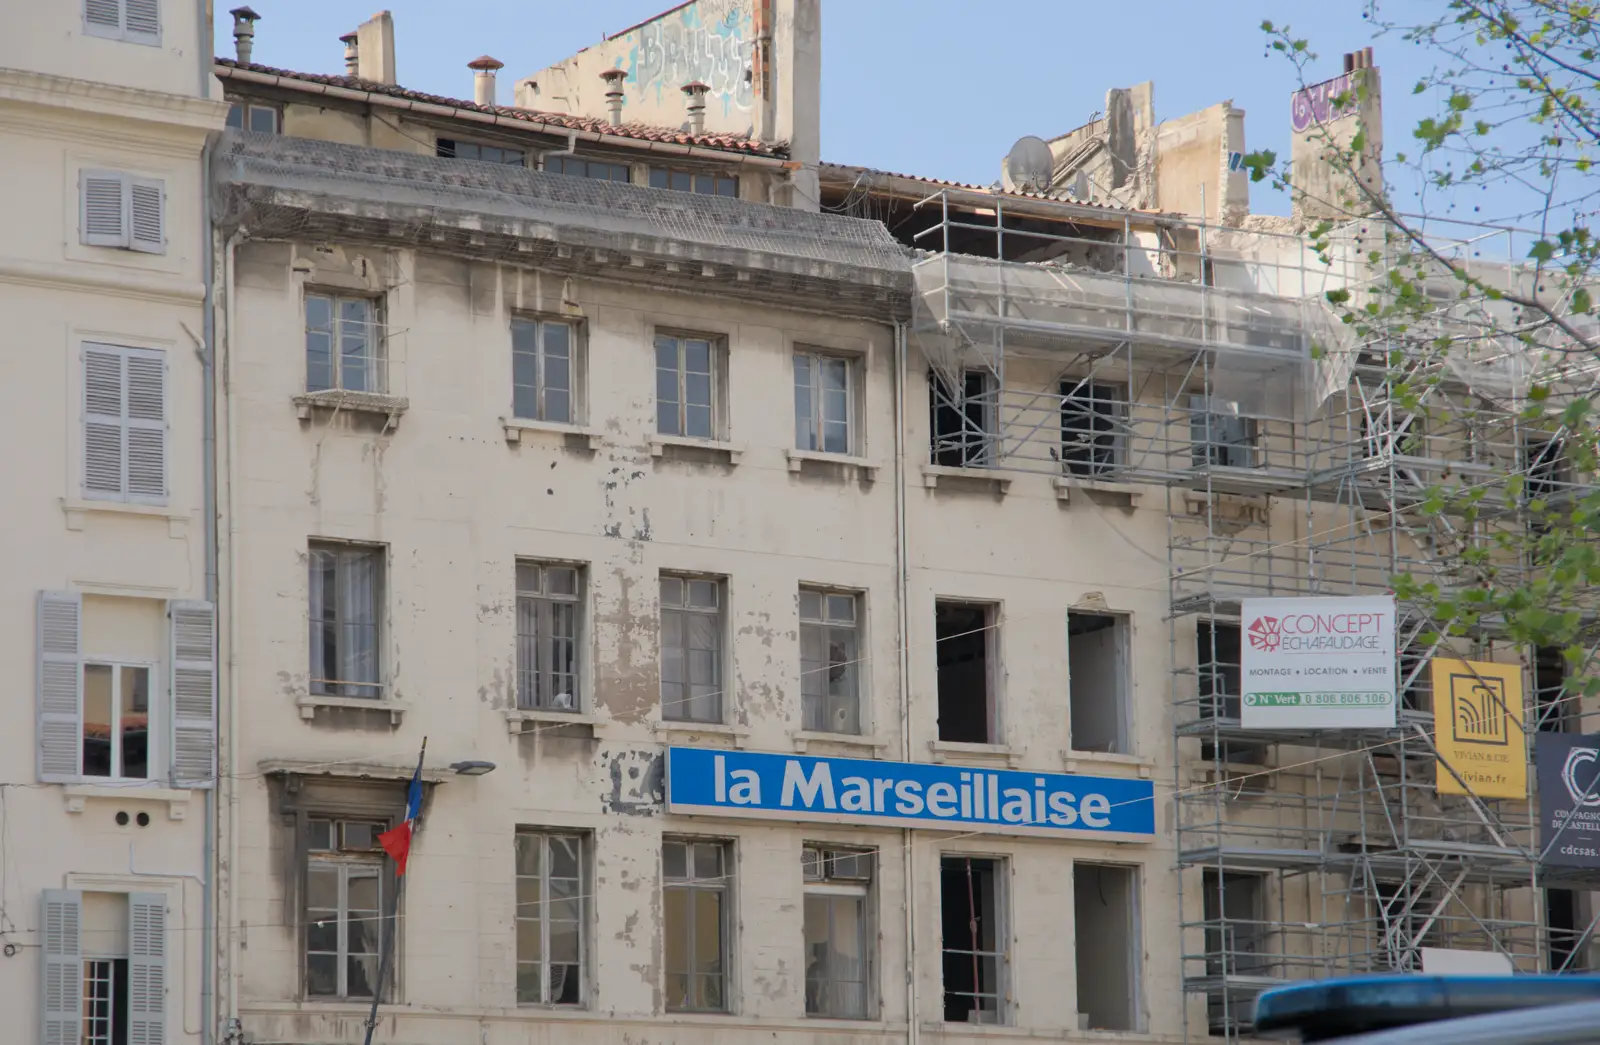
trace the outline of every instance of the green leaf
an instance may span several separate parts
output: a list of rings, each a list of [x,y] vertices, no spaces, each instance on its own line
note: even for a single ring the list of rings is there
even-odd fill
[[[1348,289],[1341,288],[1327,291],[1325,296],[1329,303],[1336,305],[1341,305],[1347,303],[1350,299],[1351,295]]]
[[[1528,257],[1540,262],[1548,262],[1554,257],[1556,246],[1547,240],[1542,239],[1535,242],[1529,250]]]
[[[1585,288],[1579,288],[1573,292],[1571,308],[1574,313],[1586,314],[1592,311],[1593,305],[1592,298],[1589,290]]]

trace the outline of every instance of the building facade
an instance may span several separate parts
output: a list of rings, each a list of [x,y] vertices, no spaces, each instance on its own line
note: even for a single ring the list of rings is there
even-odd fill
[[[10,1039],[53,1043],[211,1040],[208,825],[214,781],[213,577],[208,573],[207,386],[207,218],[202,209],[203,151],[209,133],[221,127],[204,5],[113,0],[107,3],[10,5],[0,15],[0,219],[0,312],[6,316],[5,425],[12,444],[6,513],[14,547],[2,572],[6,659],[32,681],[13,690],[15,728],[6,730],[0,791],[0,941],[14,971],[0,991]]]

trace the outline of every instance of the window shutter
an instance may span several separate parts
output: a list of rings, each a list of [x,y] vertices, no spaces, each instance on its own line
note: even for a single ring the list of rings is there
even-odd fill
[[[131,178],[129,197],[130,226],[131,232],[129,243],[132,250],[160,254],[165,252],[164,206],[165,200],[164,182],[156,179]]]
[[[46,782],[64,782],[76,780],[80,776],[82,675],[80,657],[82,603],[80,593],[44,591],[39,594],[37,613],[37,766],[39,780]]]
[[[121,31],[121,0],[85,0],[85,23],[92,30],[109,30],[105,35],[115,35]]]
[[[123,0],[125,11],[125,23],[126,37],[129,41],[143,43],[160,44],[159,0]]]
[[[117,173],[84,171],[80,176],[80,227],[82,244],[93,246],[124,247],[128,242],[125,218],[124,177]]]
[[[41,1013],[42,1045],[80,1045],[82,1038],[82,991],[83,973],[81,947],[81,892],[66,890],[44,890],[42,894],[41,945],[43,959]]]
[[[165,502],[167,495],[166,451],[167,425],[165,416],[166,382],[166,362],[163,353],[129,351],[125,354],[127,382],[126,409],[126,492],[131,500]]]
[[[212,603],[200,601],[171,601],[169,605],[171,645],[171,679],[173,735],[172,783],[175,787],[210,788],[214,783],[217,739],[216,719],[215,608]]]
[[[124,355],[120,350],[106,346],[85,347],[83,351],[84,375],[83,489],[86,496],[120,496],[124,491]]]
[[[132,893],[128,895],[129,917],[128,1045],[166,1045],[166,1014],[165,1005],[167,989],[166,964],[167,910],[165,893]]]

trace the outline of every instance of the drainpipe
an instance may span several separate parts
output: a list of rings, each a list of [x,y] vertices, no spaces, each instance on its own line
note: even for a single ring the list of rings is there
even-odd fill
[[[907,373],[907,328],[903,322],[895,322],[895,360],[893,369],[895,430],[894,469],[896,529],[898,685],[903,759],[912,760],[911,690],[909,676],[909,546],[907,534],[905,381]],[[902,831],[903,874],[905,885],[905,920],[907,1039],[908,1045],[919,1045],[919,1003],[916,943],[916,876],[915,839],[910,829]]]
[[[227,553],[228,587],[221,619],[226,620],[227,656],[227,683],[222,705],[227,750],[226,773],[220,774],[219,785],[226,784],[227,862],[227,887],[226,924],[228,1021],[232,1041],[240,1028],[238,988],[238,858],[239,786],[237,778],[237,691],[236,616],[237,560],[234,505],[235,431],[231,398],[232,340],[235,318],[235,260],[237,244],[248,235],[242,226],[229,235],[223,244],[221,263],[223,292],[220,367],[216,368],[225,414],[226,426],[222,475],[227,485],[221,504],[227,519]]]
[[[214,377],[215,351],[215,263],[210,190],[211,164],[216,135],[211,134],[202,149],[201,218],[204,284],[201,357],[202,371],[202,509],[204,513],[204,597],[216,607],[218,597],[217,572],[216,459]],[[216,848],[216,782],[203,795],[203,837],[200,882],[202,902],[201,1045],[213,1045],[215,1038],[215,907],[213,866]],[[211,0],[197,0],[198,97],[209,99],[215,61],[211,33]],[[235,32],[243,61],[248,62],[255,13],[245,6],[235,10]],[[130,842],[129,871],[133,873],[133,850]]]

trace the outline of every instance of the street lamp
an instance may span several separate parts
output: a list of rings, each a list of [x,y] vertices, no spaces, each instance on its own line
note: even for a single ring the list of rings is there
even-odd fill
[[[449,767],[459,776],[483,776],[493,771],[496,767],[495,763],[482,760],[466,760],[453,763]]]

